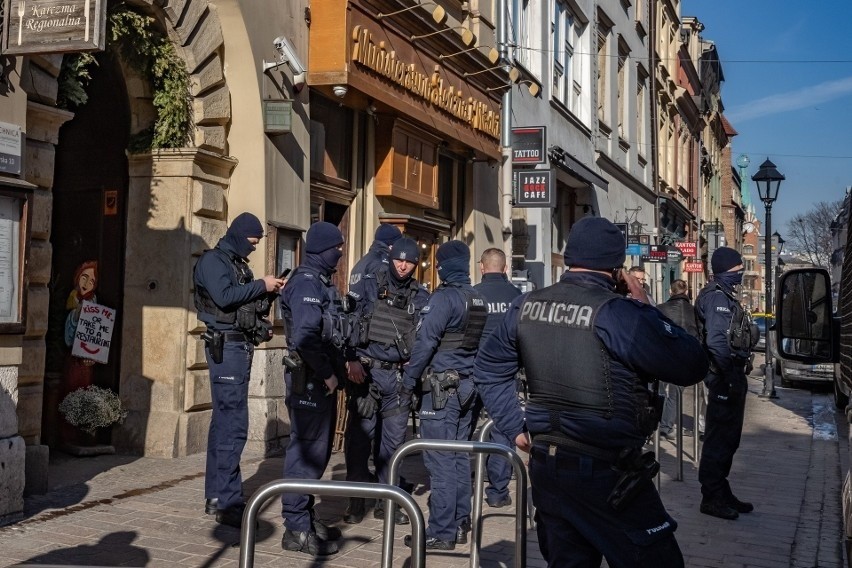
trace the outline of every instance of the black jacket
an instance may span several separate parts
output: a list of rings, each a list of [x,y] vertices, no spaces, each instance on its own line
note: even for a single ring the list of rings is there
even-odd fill
[[[688,296],[681,294],[673,294],[669,300],[657,306],[662,313],[676,324],[681,327],[694,337],[698,338],[699,334],[698,329],[698,324],[694,308]]]

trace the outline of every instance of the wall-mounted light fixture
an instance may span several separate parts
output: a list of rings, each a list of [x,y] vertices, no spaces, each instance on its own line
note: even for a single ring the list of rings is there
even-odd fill
[[[532,80],[526,80],[517,81],[517,84],[520,85],[526,84],[528,92],[531,96],[536,97],[541,93],[541,89],[540,85],[536,82]],[[495,91],[504,89],[512,86],[512,84],[508,84],[497,87],[487,88],[486,91]],[[511,72],[510,75],[511,78]]]
[[[471,46],[476,42],[476,35],[471,30],[464,26],[453,26],[425,34],[408,36],[410,40],[413,41],[445,33],[452,30],[461,30],[460,36],[464,45]]]
[[[474,46],[463,50],[453,53],[445,55],[439,53],[438,59],[442,60],[450,58],[466,53],[477,50],[483,47],[488,47],[489,49],[488,58],[492,65],[497,63],[499,59],[499,51],[492,47],[488,46]]]
[[[380,13],[376,14],[376,18],[380,20],[386,17],[394,16],[398,14],[429,5],[435,6],[432,12],[432,20],[439,24],[443,24],[447,18],[446,10],[441,6],[431,1],[425,1],[427,2],[418,3],[412,6],[386,14],[384,13]]]
[[[497,67],[486,68],[478,71],[472,72],[467,72],[463,73],[463,77],[465,78],[489,72],[504,70],[504,66],[495,66]],[[516,68],[512,67],[509,72],[509,78],[512,84],[517,83],[520,78],[520,71]],[[502,88],[503,87],[498,87],[494,90]]]

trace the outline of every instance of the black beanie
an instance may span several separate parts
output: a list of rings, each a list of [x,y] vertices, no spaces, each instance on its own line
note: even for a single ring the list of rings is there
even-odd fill
[[[584,217],[573,225],[568,236],[564,257],[565,264],[570,267],[577,267],[595,270],[609,270],[623,266],[626,256],[626,247],[624,234],[610,221],[601,217]]]
[[[712,273],[716,274],[720,274],[728,271],[732,268],[743,263],[742,257],[736,250],[729,247],[720,247],[714,251],[711,260]]]
[[[470,258],[470,249],[466,244],[458,240],[451,240],[440,245],[436,253],[436,259],[438,264],[456,258],[463,258],[464,260],[469,262]]]
[[[237,216],[233,221],[227,230],[227,234],[238,237],[251,238],[249,237],[262,238],[264,235],[264,231],[263,226],[257,217],[250,213],[244,212]]]
[[[393,260],[403,260],[415,263],[416,264],[419,260],[419,248],[417,242],[411,238],[403,237],[394,241],[391,247],[390,258]]]
[[[383,223],[380,224],[375,233],[375,239],[389,246],[399,239],[402,235],[400,230],[396,226],[389,224]]]
[[[315,223],[310,226],[306,234],[306,252],[316,254],[343,244],[344,240],[342,235],[338,227],[328,222],[321,221]]]

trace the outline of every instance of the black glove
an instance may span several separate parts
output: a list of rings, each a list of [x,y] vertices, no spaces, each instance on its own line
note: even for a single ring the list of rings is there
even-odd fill
[[[380,402],[382,395],[378,387],[374,382],[370,382],[366,389],[366,392],[355,397],[355,404],[356,410],[359,416],[366,419],[372,418],[379,408]]]

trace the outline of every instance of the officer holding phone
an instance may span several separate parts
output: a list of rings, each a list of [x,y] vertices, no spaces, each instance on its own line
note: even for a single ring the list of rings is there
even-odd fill
[[[207,325],[203,335],[211,383],[212,415],[209,428],[205,477],[205,512],[216,515],[217,522],[236,527],[241,525],[244,506],[240,468],[240,457],[246,441],[248,422],[248,385],[254,346],[271,338],[271,325],[268,319],[271,302],[270,294],[274,294],[284,285],[284,281],[271,275],[255,280],[246,260],[265,233],[259,219],[250,213],[242,213],[234,219],[226,233],[213,249],[205,251],[198,260],[194,272],[194,299],[199,319]]]
[[[666,512],[652,480],[659,468],[652,454],[640,450],[657,425],[662,404],[645,387],[653,378],[685,386],[699,382],[709,366],[700,343],[649,305],[639,282],[621,267],[625,259],[624,236],[617,227],[605,218],[587,217],[575,223],[568,236],[564,257],[569,270],[552,286],[520,296],[478,352],[473,376],[484,404],[499,429],[514,438],[517,447],[530,453],[529,470],[540,548],[548,566],[599,566],[604,555],[610,566],[648,566],[683,567],[684,561],[674,535],[677,524]],[[529,399],[522,413],[516,394],[515,376],[522,360],[526,371]],[[616,279],[623,280],[633,299],[615,292]]]

